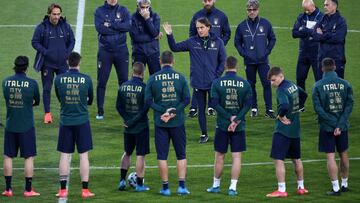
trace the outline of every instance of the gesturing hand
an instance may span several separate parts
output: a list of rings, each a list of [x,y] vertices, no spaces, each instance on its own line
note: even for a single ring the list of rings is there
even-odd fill
[[[171,35],[173,31],[172,32],[172,28],[171,25],[167,22],[166,21],[163,25],[164,30],[167,35]]]

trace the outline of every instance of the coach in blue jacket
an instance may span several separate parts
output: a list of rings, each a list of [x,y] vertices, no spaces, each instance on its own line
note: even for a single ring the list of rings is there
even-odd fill
[[[323,59],[328,57],[334,59],[336,64],[336,73],[340,78],[344,78],[344,71],[346,62],[345,53],[345,40],[347,32],[347,25],[346,20],[342,17],[337,9],[338,5],[338,0],[325,0],[324,7],[324,16],[320,22],[316,25],[312,36],[315,40],[320,42],[318,59],[319,69],[321,68],[320,65]]]
[[[221,76],[224,70],[224,65],[226,58],[226,51],[223,42],[220,38],[209,32],[211,27],[210,21],[206,18],[197,19],[196,26],[198,34],[189,38],[183,42],[176,43],[173,35],[171,26],[166,22],[163,26],[167,36],[170,49],[174,52],[182,52],[186,51],[189,52],[190,58],[190,83],[195,91],[195,97],[198,103],[199,113],[198,119],[202,133],[200,137],[199,143],[205,143],[208,141],[207,128],[205,113],[207,95],[211,88],[212,81]]]
[[[272,95],[270,81],[267,80],[267,74],[270,68],[269,65],[268,56],[275,45],[276,39],[271,25],[269,21],[259,16],[259,4],[258,0],[249,0],[246,5],[247,9],[248,18],[243,21],[238,25],[235,36],[235,46],[239,54],[243,57],[246,68],[246,73],[247,79],[252,88],[253,95],[251,116],[254,117],[258,115],[257,95],[255,86],[256,80],[256,73],[258,72],[263,87],[265,104],[266,108],[265,116],[272,118],[275,118],[272,108]]]
[[[302,5],[304,12],[298,16],[296,21],[293,27],[292,34],[293,38],[299,38],[299,52],[296,70],[296,80],[298,86],[305,90],[305,82],[307,78],[310,67],[311,65],[315,81],[320,80],[322,76],[322,72],[318,67],[318,50],[319,42],[313,40],[311,35],[314,30],[315,25],[322,19],[323,15],[312,0],[303,0]],[[299,96],[300,102],[300,111],[304,111],[304,105],[305,99],[304,95],[300,94]]]
[[[196,20],[202,17],[204,17],[208,19],[211,23],[211,29],[210,31],[216,36],[222,39],[225,47],[230,39],[231,33],[231,31],[230,26],[228,20],[228,18],[225,13],[215,7],[215,4],[216,0],[202,0],[203,7],[204,8],[195,13],[191,20],[190,24],[189,33],[189,37],[198,35],[197,34],[196,24]],[[193,94],[190,111],[189,112],[189,117],[195,117],[197,114],[197,103],[193,92]],[[210,107],[208,109],[208,114],[210,115],[214,115],[215,113],[214,109]]]
[[[104,103],[106,86],[111,70],[112,64],[114,64],[116,70],[119,86],[128,79],[128,65],[129,55],[126,40],[126,33],[131,29],[131,17],[127,8],[119,5],[117,0],[106,0],[104,4],[96,9],[94,19],[95,23],[95,27],[98,33],[98,39],[97,72],[97,103],[98,113],[95,119],[103,119],[104,113]]]
[[[137,0],[137,8],[136,12],[132,15],[131,22],[131,27],[130,34],[132,46],[132,62],[140,62],[148,66],[150,75],[160,70],[160,50],[159,46],[160,28],[160,18],[157,13],[153,12],[151,8],[151,0]]]
[[[70,26],[66,21],[66,19],[61,16],[62,10],[61,5],[53,3],[49,5],[47,13],[43,20],[36,28],[32,38],[32,46],[37,51],[34,64],[34,68],[38,71],[41,71],[41,77],[43,88],[43,102],[45,114],[44,117],[44,123],[53,123],[52,115],[50,111],[50,102],[52,85],[53,85],[54,74],[58,75],[68,71],[67,58],[73,49],[75,44],[75,40],[73,32]]]

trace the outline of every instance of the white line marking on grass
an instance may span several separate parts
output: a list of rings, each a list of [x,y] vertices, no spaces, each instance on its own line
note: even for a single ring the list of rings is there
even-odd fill
[[[84,19],[85,9],[85,0],[79,0],[78,3],[77,19],[76,28],[76,32],[75,37],[76,41],[75,45],[74,50],[75,51],[79,53],[81,53],[81,48],[83,32]]]
[[[121,168],[117,166],[116,166],[91,166],[90,169],[93,170],[117,170]],[[271,162],[256,162],[252,163],[242,163],[242,166],[255,166],[268,165],[272,165],[275,163]],[[211,164],[200,164],[196,165],[188,165],[187,168],[211,168],[215,165]],[[310,159],[308,160],[302,160],[303,163],[308,163],[325,162],[328,160],[324,159]],[[34,170],[58,170],[58,168],[45,167],[42,167],[38,168],[34,168]],[[354,158],[350,158],[348,159],[352,161],[356,161],[360,160],[360,157],[352,157]],[[147,169],[153,169],[158,168],[158,166],[146,166]],[[72,167],[71,170],[79,170],[79,167]],[[24,168],[13,168],[13,170],[24,170]],[[287,164],[293,163],[290,161],[285,161],[286,165]],[[229,167],[232,165],[230,164],[226,164],[223,166]],[[167,166],[170,168],[176,168],[176,166]],[[0,168],[2,171],[3,169],[4,168]],[[340,159],[335,159],[338,160]],[[133,168],[135,167],[130,167]]]
[[[29,28],[37,26],[35,25],[20,25],[22,24],[17,25],[13,24],[15,25],[0,25],[0,28]],[[285,30],[292,30],[292,27],[291,27],[273,26],[274,29]],[[175,27],[189,27],[189,25],[183,24],[176,24],[171,26]],[[360,33],[360,29],[349,29],[348,32],[353,33]],[[94,24],[83,24],[83,27],[94,27]],[[237,25],[232,25],[229,27],[233,28],[237,28]],[[74,27],[75,27],[75,25],[71,25]]]

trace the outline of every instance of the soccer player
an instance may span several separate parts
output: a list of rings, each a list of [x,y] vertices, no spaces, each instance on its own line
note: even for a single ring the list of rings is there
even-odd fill
[[[207,126],[205,112],[207,96],[210,92],[212,81],[221,76],[224,70],[224,65],[226,58],[226,51],[222,40],[210,32],[211,24],[207,18],[199,18],[196,22],[196,26],[198,34],[187,39],[187,40],[177,43],[175,41],[172,30],[171,25],[165,22],[163,26],[167,36],[170,49],[175,52],[189,52],[190,58],[190,84],[195,90],[195,95],[197,102],[199,111],[198,118],[201,130],[201,135],[198,143],[205,143],[208,141]]]
[[[340,78],[344,78],[345,70],[346,59],[345,54],[345,40],[347,33],[347,24],[345,19],[340,14],[338,10],[338,0],[324,0],[324,17],[317,24],[314,29],[313,36],[314,40],[320,42],[318,60],[319,69],[321,69],[321,63],[324,58],[328,57],[334,59],[336,64],[336,73]]]
[[[171,194],[169,187],[168,170],[167,160],[168,156],[170,140],[172,140],[176,155],[177,161],[177,168],[179,184],[177,191],[178,194],[183,195],[191,194],[187,188],[186,189],[185,183],[187,163],[186,156],[186,136],[184,123],[185,121],[184,108],[189,104],[190,98],[189,89],[185,77],[173,69],[174,63],[173,53],[169,51],[165,51],[161,54],[160,61],[162,69],[150,77],[146,86],[145,97],[146,104],[154,110],[155,136],[155,144],[160,174],[162,181],[162,189],[160,190],[160,194],[166,196],[170,196]]]
[[[228,18],[224,12],[215,7],[216,0],[201,0],[204,8],[200,10],[194,14],[191,20],[190,24],[189,33],[189,37],[197,35],[196,20],[203,17],[207,18],[211,23],[211,27],[210,31],[216,36],[222,39],[225,47],[230,39],[231,33],[230,24],[229,26]],[[190,110],[188,115],[191,119],[197,115],[197,102],[193,90],[193,93]],[[207,106],[209,106],[208,111],[208,115],[215,115],[215,110],[210,106],[210,98]]]
[[[332,190],[326,193],[329,195],[333,195],[337,196],[341,194],[340,192],[346,192],[350,191],[348,187],[349,165],[348,152],[347,154],[348,144],[348,139],[349,117],[352,111],[354,101],[353,100],[353,91],[349,82],[338,77],[335,71],[336,67],[336,63],[334,59],[326,58],[322,60],[322,70],[324,73],[322,79],[314,84],[312,98],[315,111],[318,115],[318,121],[320,125],[319,140],[319,152],[325,152],[327,156],[327,167],[332,186]],[[338,169],[335,157],[335,150],[339,153],[340,157],[341,188],[340,189],[338,178]]]
[[[143,81],[145,67],[143,63],[139,62],[135,62],[133,65],[133,75],[131,79],[120,86],[118,93],[116,104],[116,109],[124,120],[124,145],[125,151],[121,159],[121,176],[118,189],[121,190],[125,190],[126,184],[126,178],[127,172],[130,166],[131,156],[136,145],[136,163],[137,185],[135,190],[139,192],[149,190],[149,188],[143,184],[145,169],[145,155],[150,153],[149,138],[149,130],[147,113],[149,108],[145,106],[144,98],[145,96],[145,84]]]
[[[298,87],[290,81],[285,79],[282,69],[278,67],[272,67],[268,74],[268,79],[270,80],[273,87],[277,88],[276,95],[278,105],[278,115],[275,124],[275,131],[273,135],[272,143],[271,158],[273,158],[276,170],[276,174],[278,182],[278,190],[275,191],[266,195],[268,197],[287,197],[288,193],[286,192],[285,175],[285,167],[284,162],[285,158],[291,158],[294,165],[298,185],[297,194],[302,195],[308,193],[304,186],[303,164],[300,158],[301,157],[300,140],[300,130],[299,107],[299,93],[301,90],[305,96],[307,94],[299,87]]]
[[[61,198],[66,198],[68,194],[68,190],[66,188],[70,165],[69,160],[70,155],[74,152],[75,144],[80,157],[80,173],[82,184],[82,197],[87,198],[95,195],[88,190],[89,176],[89,166],[88,151],[92,149],[92,137],[89,119],[88,109],[87,105],[91,105],[93,100],[93,90],[92,81],[89,76],[79,72],[81,56],[77,52],[72,52],[69,56],[68,63],[70,68],[69,71],[55,78],[55,87],[56,95],[60,103],[60,123],[57,149],[60,153],[59,170],[60,188],[57,196]]]
[[[130,34],[132,46],[132,58],[133,62],[141,62],[148,65],[150,75],[160,70],[160,63],[159,61],[160,55],[159,38],[163,35],[160,31],[160,18],[158,14],[152,11],[151,4],[151,0],[137,0],[137,8],[136,12],[132,15],[131,20],[131,27]]]
[[[248,17],[238,25],[235,36],[235,41],[234,39],[235,46],[238,52],[244,59],[245,68],[247,80],[248,80],[252,88],[252,108],[250,116],[254,117],[258,116],[257,94],[255,86],[256,82],[256,73],[258,73],[263,87],[263,95],[266,107],[265,116],[274,119],[276,118],[272,109],[272,95],[270,82],[267,79],[267,74],[270,68],[268,57],[275,45],[276,39],[270,22],[264,18],[259,16],[259,10],[260,4],[258,0],[248,0],[247,5],[246,3]]]
[[[26,72],[28,67],[29,61],[27,56],[17,56],[14,62],[15,68],[14,66],[15,75],[8,77],[2,82],[3,94],[5,101],[7,110],[6,119],[6,123],[4,135],[4,175],[6,184],[6,188],[2,195],[9,197],[13,196],[12,185],[11,187],[12,177],[12,161],[14,157],[17,157],[18,150],[20,149],[20,157],[24,158],[25,184],[25,189],[23,195],[27,197],[39,196],[40,194],[36,192],[32,189],[32,184],[34,163],[34,158],[36,155],[36,139],[34,121],[33,106],[38,106],[40,101],[39,89],[36,81],[26,76]]]
[[[222,174],[224,163],[224,158],[227,151],[229,143],[231,147],[232,158],[231,183],[228,191],[228,195],[233,196],[237,195],[236,187],[241,169],[241,153],[246,150],[245,127],[245,116],[251,107],[251,99],[252,93],[250,85],[246,80],[238,76],[237,75],[237,59],[231,56],[227,58],[225,65],[225,75],[213,82],[211,90],[211,96],[213,104],[217,112],[217,124],[214,144],[215,154],[214,176],[212,187],[208,188],[206,192],[215,193],[220,192],[220,179]]]
[[[66,22],[66,19],[61,16],[62,10],[61,5],[54,3],[49,5],[46,15],[43,20],[36,28],[32,38],[32,46],[37,51],[34,63],[34,67],[37,71],[41,71],[41,77],[43,88],[43,102],[45,114],[44,117],[44,123],[53,123],[53,118],[50,109],[51,90],[53,85],[54,74],[59,75],[66,72],[68,69],[68,65],[66,61],[69,55],[73,49],[75,44],[75,38],[72,30],[70,24]]]
[[[299,38],[299,52],[296,70],[296,81],[298,86],[305,90],[305,82],[307,78],[310,67],[311,65],[315,81],[318,81],[321,77],[322,74],[318,67],[318,50],[319,42],[313,40],[311,35],[317,22],[318,22],[322,19],[323,15],[312,0],[302,0],[302,6],[305,12],[298,16],[296,21],[293,27],[292,34],[293,38]],[[300,103],[300,110],[303,111],[305,110],[304,105],[304,99],[303,95],[299,95]]]
[[[106,85],[110,75],[112,64],[114,64],[118,80],[119,87],[124,82],[128,80],[128,65],[129,55],[126,40],[126,33],[130,31],[131,25],[131,17],[127,8],[118,4],[118,0],[106,0],[104,4],[96,9],[94,19],[95,28],[98,33],[98,43],[97,66],[97,88],[96,92],[98,113],[96,117],[99,120],[104,119],[104,105]]]

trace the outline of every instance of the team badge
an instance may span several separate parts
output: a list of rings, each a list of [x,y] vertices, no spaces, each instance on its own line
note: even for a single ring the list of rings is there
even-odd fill
[[[98,61],[98,69],[100,69],[102,65],[101,61]]]
[[[121,14],[122,13],[118,12],[117,11],[116,16],[119,20],[121,18]]]
[[[218,18],[214,18],[214,25],[217,25],[219,23],[219,19]]]
[[[259,26],[259,30],[260,32],[264,32],[264,27],[263,26]]]
[[[210,44],[211,48],[214,48],[215,46],[215,42],[214,41],[210,43],[212,44]]]
[[[45,78],[48,74],[48,70],[43,70],[43,75]]]

